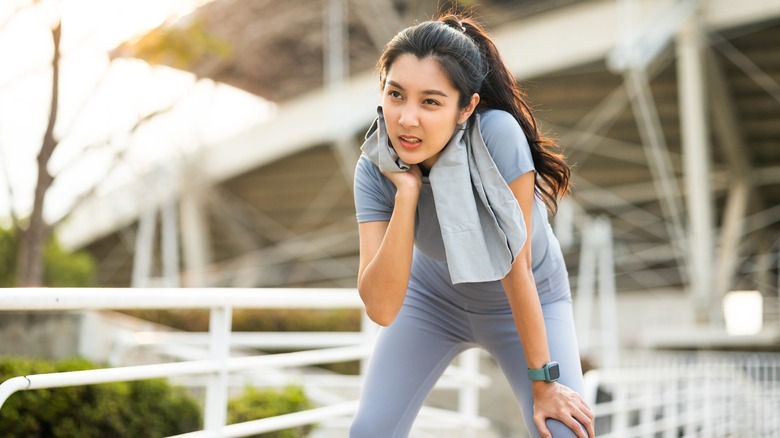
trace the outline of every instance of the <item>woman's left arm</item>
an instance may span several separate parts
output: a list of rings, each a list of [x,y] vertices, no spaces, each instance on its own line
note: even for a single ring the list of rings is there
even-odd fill
[[[510,271],[501,282],[507,295],[529,368],[536,369],[541,368],[551,360],[543,314],[532,270],[531,243],[532,218],[535,184],[535,173],[531,171],[517,178],[509,184],[522,210],[528,237]],[[564,423],[580,437],[587,438],[578,423],[582,424],[587,430],[590,437],[595,436],[593,425],[593,413],[577,393],[557,382],[533,381],[534,411],[534,421],[543,437],[552,437],[544,421],[548,418],[554,418]]]

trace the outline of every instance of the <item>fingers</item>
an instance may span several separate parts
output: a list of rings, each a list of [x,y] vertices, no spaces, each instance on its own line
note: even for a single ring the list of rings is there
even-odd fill
[[[552,438],[552,435],[546,424],[546,417],[538,415],[534,415],[534,421],[540,434],[541,438]]]
[[[592,410],[579,394],[562,385],[556,384],[551,387],[552,391],[540,391],[534,394],[534,422],[542,437],[553,437],[553,431],[565,427],[575,434],[579,438],[595,437],[594,420],[594,414]],[[556,420],[550,424],[549,429],[546,420]]]
[[[579,438],[590,438],[595,437],[594,418],[592,411],[583,401],[577,398],[572,398],[563,405],[558,407],[557,412],[549,411],[540,411],[534,417],[534,421],[542,437],[554,437],[565,429],[571,432]]]
[[[573,425],[568,422],[566,423],[577,435],[583,437],[581,438],[595,437],[594,422],[594,418],[592,410],[581,400],[580,400],[577,407],[574,407],[570,417],[574,420]]]
[[[579,415],[577,419],[586,429],[588,433],[588,437],[595,437],[594,420],[595,416],[591,408],[586,404],[582,398],[579,398],[580,408]]]
[[[568,417],[564,423],[569,429],[575,433],[578,438],[589,438],[586,432],[583,428],[580,422],[579,422],[573,417]]]
[[[585,427],[588,433],[588,437],[595,437],[594,420],[594,414],[592,410],[583,402],[585,409],[582,413],[586,417],[579,420]]]

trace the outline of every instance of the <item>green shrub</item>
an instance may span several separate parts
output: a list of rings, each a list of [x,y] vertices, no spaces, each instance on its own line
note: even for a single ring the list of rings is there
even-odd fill
[[[56,239],[52,238],[47,242],[44,252],[44,284],[49,287],[93,287],[96,285],[95,280],[95,273],[96,269],[95,262],[91,254],[85,251],[68,252],[64,251]]]
[[[232,328],[235,332],[258,331],[266,332],[271,331],[355,331],[360,330],[362,310],[354,309],[234,309],[232,320]],[[142,309],[140,310],[125,310],[124,313],[152,322],[185,331],[208,331],[209,325],[209,311],[200,309],[186,309],[166,310]]]
[[[22,391],[13,394],[0,409],[0,430],[4,438],[29,437],[77,437],[81,438],[98,437],[160,437],[184,433],[201,429],[201,415],[198,403],[181,389],[172,387],[163,380],[145,380],[139,381]],[[0,363],[0,381],[23,375],[83,370],[96,368],[93,364],[83,359],[69,359],[56,362],[18,358],[1,358]]]
[[[240,397],[230,400],[228,406],[228,422],[232,424],[276,416],[309,409],[313,407],[300,386],[289,386],[280,391],[274,390],[262,390],[249,386]],[[311,424],[295,428],[255,435],[253,437],[274,438],[298,438],[307,436],[312,428]]]
[[[43,282],[46,287],[95,287],[95,262],[92,256],[86,251],[78,251],[70,253],[64,251],[56,239],[52,237],[47,240],[44,250],[43,273]],[[19,248],[19,239],[16,231],[6,229],[0,226],[0,287],[16,287],[16,265]]]

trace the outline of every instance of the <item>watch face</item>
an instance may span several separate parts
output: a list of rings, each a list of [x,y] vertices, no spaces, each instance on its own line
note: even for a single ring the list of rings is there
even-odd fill
[[[560,376],[560,373],[559,366],[556,362],[555,364],[553,364],[548,368],[550,380],[555,381],[553,380],[557,380]]]

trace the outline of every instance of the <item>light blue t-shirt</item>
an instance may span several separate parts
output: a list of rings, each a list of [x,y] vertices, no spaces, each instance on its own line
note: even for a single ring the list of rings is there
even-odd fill
[[[487,148],[499,171],[507,183],[534,169],[533,161],[528,141],[521,127],[511,114],[501,110],[487,109],[480,112],[480,129]],[[532,268],[540,297],[549,298],[559,298],[563,295],[568,295],[569,291],[547,291],[543,286],[546,280],[556,275],[566,275],[565,265],[560,247],[549,223],[546,206],[540,198],[536,195],[533,210],[532,229],[529,235],[532,246]],[[389,221],[393,212],[396,187],[367,156],[361,154],[356,167],[354,186],[355,203],[358,222]],[[417,251],[435,263],[425,263],[428,268],[447,270],[445,251],[431,187],[427,177],[423,177],[423,185],[418,202],[415,224],[415,246]],[[482,283],[472,285],[481,289],[502,288],[497,280],[493,285]],[[450,278],[446,272],[435,277]]]

